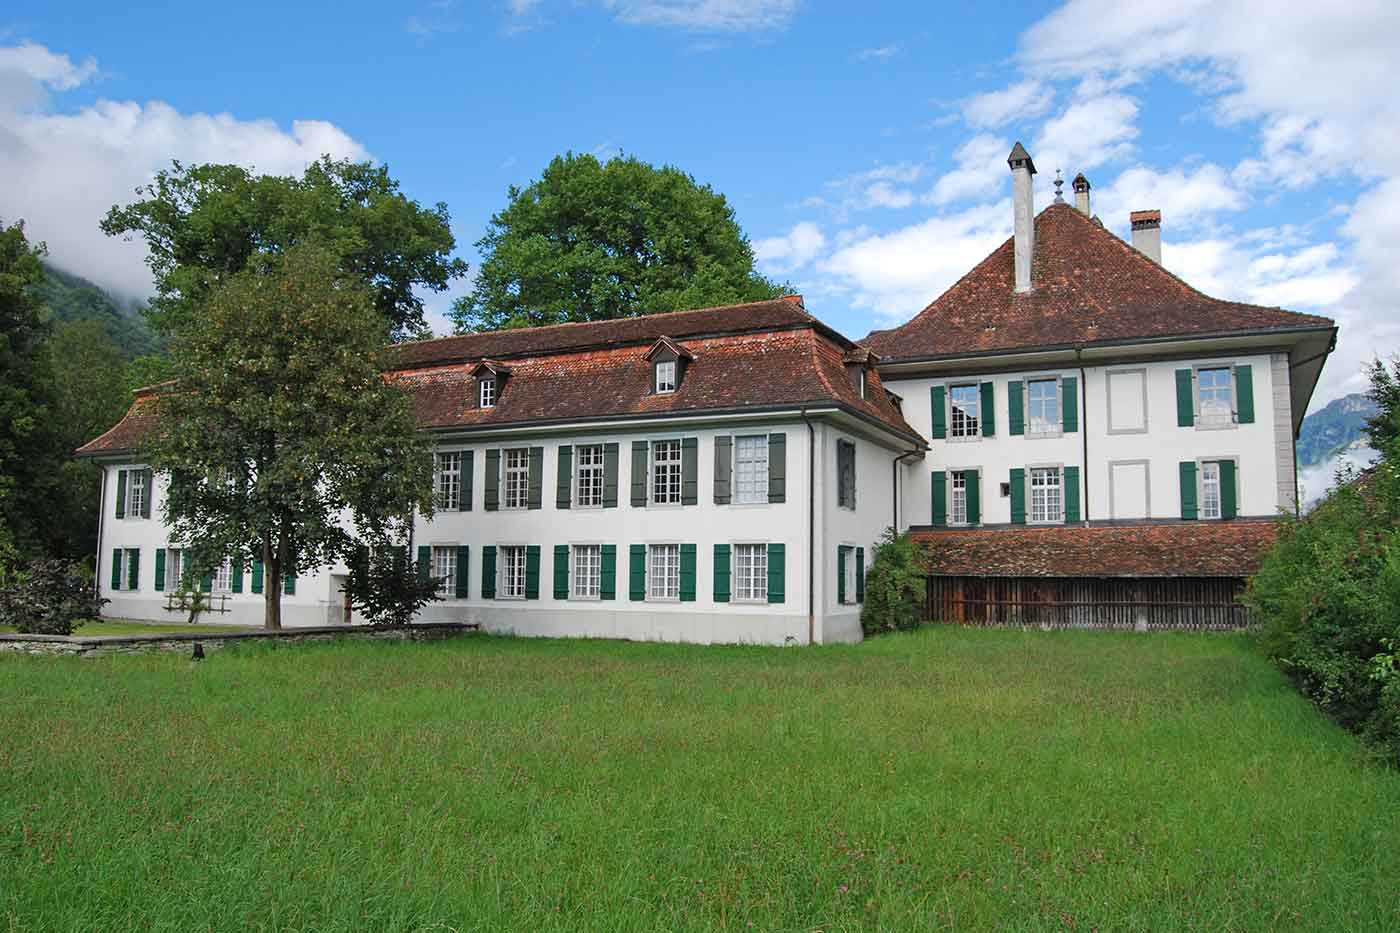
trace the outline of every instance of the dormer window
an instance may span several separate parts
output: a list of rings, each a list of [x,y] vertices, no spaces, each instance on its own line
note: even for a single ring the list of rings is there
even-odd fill
[[[479,382],[479,407],[484,409],[494,407],[496,400],[496,380],[494,376],[482,377]]]
[[[655,377],[656,393],[661,394],[673,393],[676,388],[676,360],[666,360],[655,363]]]
[[[498,362],[484,359],[471,369],[470,373],[477,379],[478,389],[478,408],[489,409],[495,407],[500,397],[504,381],[510,376],[510,369]]]

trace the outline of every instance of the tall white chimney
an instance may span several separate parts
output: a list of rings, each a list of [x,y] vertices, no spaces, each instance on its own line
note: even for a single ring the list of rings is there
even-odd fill
[[[1032,159],[1018,140],[1008,158],[1013,178],[1014,256],[1015,262],[1015,291],[1019,293],[1031,290],[1031,276],[1034,241],[1033,176],[1036,171]]]
[[[1133,246],[1156,263],[1161,265],[1161,214],[1159,210],[1143,210],[1130,213]]]
[[[1090,190],[1091,186],[1088,179],[1080,172],[1072,181],[1072,187],[1074,192],[1076,209],[1087,217],[1091,217],[1090,200]]]

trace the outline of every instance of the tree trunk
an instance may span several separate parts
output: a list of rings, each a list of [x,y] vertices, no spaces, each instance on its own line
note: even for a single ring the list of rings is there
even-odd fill
[[[281,630],[281,607],[282,583],[281,579],[282,571],[280,555],[272,545],[270,535],[263,535],[263,561],[265,573],[264,586],[265,618],[264,627],[269,630]]]

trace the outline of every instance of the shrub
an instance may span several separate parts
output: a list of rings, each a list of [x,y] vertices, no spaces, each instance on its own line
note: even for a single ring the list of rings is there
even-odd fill
[[[350,563],[350,571],[346,589],[355,606],[372,624],[382,626],[401,626],[409,624],[424,605],[441,598],[439,588],[442,581],[429,575],[428,569],[408,560],[406,549],[398,547],[378,547],[373,550],[361,549]]]
[[[0,589],[0,624],[13,625],[18,632],[25,634],[70,635],[76,623],[98,616],[102,607],[108,600],[96,596],[91,575],[77,562],[52,559],[34,560],[20,570],[10,574]]]
[[[863,633],[868,636],[891,631],[913,629],[919,625],[925,588],[925,573],[921,554],[908,533],[896,534],[893,528],[887,528],[874,550],[865,585],[865,599],[860,616]]]

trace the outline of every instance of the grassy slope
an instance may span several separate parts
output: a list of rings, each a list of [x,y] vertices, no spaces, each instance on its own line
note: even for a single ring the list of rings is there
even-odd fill
[[[91,660],[0,658],[0,699],[8,713],[0,753],[0,926],[117,929],[139,924],[170,927],[381,928],[784,928],[1059,926],[1126,928],[1392,927],[1400,923],[1400,775],[1367,764],[1353,741],[1322,719],[1237,637],[940,629],[849,647],[783,650],[482,639],[436,644],[230,649],[198,665],[169,655]]]

